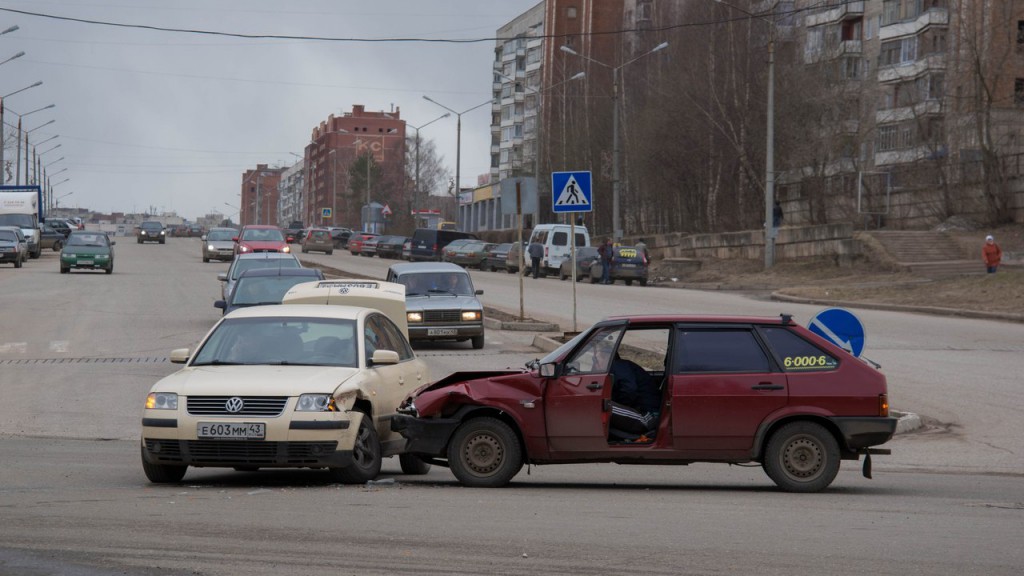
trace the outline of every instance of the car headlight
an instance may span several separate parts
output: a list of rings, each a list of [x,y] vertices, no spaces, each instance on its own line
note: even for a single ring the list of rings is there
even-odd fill
[[[337,412],[338,410],[333,396],[329,394],[304,394],[299,397],[295,410],[305,412]]]
[[[407,322],[423,322],[423,312],[407,312]]]
[[[145,230],[141,230],[140,233],[140,235],[144,236],[148,234],[147,233]]]
[[[95,256],[97,260],[106,259],[110,258],[109,257],[109,255],[101,254],[99,254]]]
[[[211,244],[207,246],[208,251],[215,251],[216,249],[214,245]]]
[[[239,251],[243,253],[249,252],[250,250],[251,249],[247,246],[243,245],[239,247]]]
[[[282,252],[286,253],[290,253],[291,249],[289,246],[285,246],[284,248],[283,246]]]
[[[160,233],[161,236],[165,235],[165,231],[161,230]]]
[[[146,409],[178,410],[178,395],[175,393],[149,393],[146,400]]]
[[[477,321],[481,319],[482,315],[481,311],[463,311],[461,315],[462,321]]]

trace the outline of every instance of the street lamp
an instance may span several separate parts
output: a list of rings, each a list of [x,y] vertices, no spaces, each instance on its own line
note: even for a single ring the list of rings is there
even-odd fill
[[[619,71],[626,66],[642,58],[668,47],[669,42],[663,42],[647,52],[617,66],[612,66],[584,55],[578,53],[570,47],[564,45],[560,47],[561,51],[571,54],[611,70],[613,74],[613,169],[613,236],[616,242],[622,239],[623,233],[621,226],[620,205],[620,167],[621,157],[619,130]]]
[[[62,195],[54,199],[54,205],[59,208],[59,200],[60,200],[73,194],[75,193],[73,191]]]
[[[25,51],[21,51],[1,62],[0,61],[0,65],[1,65],[21,57],[25,55]]]
[[[60,161],[64,160],[66,158],[63,156],[59,158],[44,165],[43,168],[47,168],[53,164]],[[42,156],[42,153],[40,153],[39,156]]]
[[[461,116],[464,114],[488,104],[493,103],[493,98],[460,112],[458,112],[440,103],[425,95],[424,94],[423,98],[449,111],[457,116],[457,144],[456,167],[455,185],[456,205],[458,207],[458,198],[461,192],[460,173],[461,149]]]
[[[56,149],[61,147],[62,145],[63,144],[58,144],[53,147],[39,154],[41,156]],[[52,139],[57,137],[56,134],[55,136],[43,141],[38,144],[37,143],[37,147],[41,144]]]
[[[419,126],[413,126],[407,123],[407,126],[415,130],[415,183],[413,195],[412,209],[415,229],[415,223],[418,197],[420,192],[420,186],[419,182],[420,174],[420,143],[419,130],[435,122],[445,118],[450,117],[451,113],[446,111],[446,113],[430,121]]]
[[[3,117],[4,115],[4,100],[9,97],[34,87],[42,85],[42,81],[38,81],[33,84],[21,89],[9,93],[0,97],[0,170],[6,173],[5,167],[4,154],[5,145],[3,145],[4,139]],[[18,29],[18,26],[13,26],[0,33],[2,35]],[[18,138],[18,142],[20,147],[20,132],[21,122],[19,116],[19,123],[18,127],[19,131]],[[17,163],[20,167],[20,156]],[[19,183],[16,180],[15,184]]]

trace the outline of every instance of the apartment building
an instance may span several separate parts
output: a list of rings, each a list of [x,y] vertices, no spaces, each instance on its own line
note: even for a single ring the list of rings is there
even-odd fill
[[[241,188],[240,225],[254,224],[277,225],[278,221],[278,187],[284,168],[272,168],[265,164],[258,164],[255,169],[246,170],[242,177]]]
[[[286,168],[282,173],[278,193],[278,225],[286,227],[293,221],[302,221],[305,225],[310,226],[314,224],[321,225],[321,221],[310,221],[305,219],[306,213],[304,199],[304,180],[305,172],[304,161],[300,160],[290,167]]]

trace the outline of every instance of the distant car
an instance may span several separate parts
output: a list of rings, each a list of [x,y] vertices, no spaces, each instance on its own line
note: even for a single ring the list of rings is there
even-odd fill
[[[478,239],[474,238],[458,238],[445,245],[442,251],[442,261],[447,262],[452,262],[452,258],[455,254],[456,249],[464,245],[482,242]]]
[[[405,441],[390,428],[390,419],[408,391],[431,381],[428,365],[416,356],[401,330],[389,315],[368,302],[362,305],[292,304],[243,308],[226,315],[211,329],[195,349],[173,349],[169,360],[186,366],[151,386],[141,417],[141,467],[151,483],[180,483],[190,466],[255,470],[261,468],[324,468],[331,481],[361,485],[378,477],[383,458],[398,455],[402,471],[407,474],[425,474],[431,466],[417,457],[405,455]]]
[[[616,280],[623,280],[628,287],[635,279],[642,286],[646,286],[648,278],[648,271],[649,263],[643,251],[631,246],[613,247],[614,252],[610,269],[609,281],[614,284]],[[590,267],[590,283],[596,283],[601,280],[603,272],[603,262],[597,258]]]
[[[336,249],[346,249],[348,241],[353,232],[351,229],[340,227],[329,227],[328,230],[329,230]]]
[[[591,278],[591,268],[595,261],[599,260],[600,256],[596,247],[580,247],[576,249],[576,262],[577,266],[576,275],[576,281],[581,282],[585,279]],[[565,280],[572,277],[572,261],[570,257],[562,261],[559,270],[559,276],[560,280]]]
[[[334,243],[329,230],[321,228],[312,228],[307,232],[305,237],[302,241],[302,252],[305,253],[315,251],[323,252],[328,255],[333,254],[334,247]]]
[[[275,226],[263,225],[246,225],[241,228],[237,237],[235,248],[235,255],[241,254],[271,252],[290,253],[291,249],[287,244],[284,233],[281,229]]]
[[[507,266],[506,260],[508,252],[512,247],[512,243],[493,244],[487,252],[487,256],[481,264],[481,270],[490,271],[505,270]]]
[[[202,237],[204,233],[203,227],[199,225],[190,225],[188,231],[189,237]]]
[[[101,232],[82,231],[76,230],[69,235],[60,255],[60,273],[67,273],[72,269],[102,269],[108,274],[113,273],[114,263],[114,253],[113,246],[117,243],[110,240],[106,234]]]
[[[353,255],[358,255],[362,252],[363,246],[366,240],[376,237],[377,235],[373,233],[359,232],[354,232],[348,239],[347,245],[349,252]]]
[[[525,240],[522,245],[517,243],[513,243],[506,256],[506,264],[505,268],[506,272],[513,274],[520,271],[520,260],[522,249],[526,243]],[[530,269],[530,263],[528,257],[524,263],[524,274]]]
[[[40,227],[40,243],[42,248],[49,248],[58,253],[66,240],[66,235],[50,226],[49,224],[42,224]]]
[[[208,263],[211,260],[231,260],[235,257],[234,250],[235,243],[233,239],[239,232],[233,228],[211,228],[206,235],[201,237],[202,243],[202,258],[204,263]]]
[[[17,233],[8,227],[0,228],[0,263],[12,263],[15,268],[21,268],[28,257],[28,252],[27,243],[24,238],[19,229]]]
[[[324,280],[323,272],[316,268],[256,268],[243,271],[239,277],[229,299],[214,301],[214,307],[221,309],[225,314],[241,307],[263,305],[280,304],[285,293],[291,288],[297,284],[319,280]]]
[[[157,221],[145,221],[140,224],[136,242],[140,244],[147,242],[157,242],[164,245],[166,241],[167,232],[163,225]]]
[[[410,261],[411,259],[412,246],[413,242],[411,238],[407,238],[403,245],[401,259],[406,261]]]
[[[63,238],[66,239],[73,229],[78,229],[77,226],[72,226],[66,219],[60,218],[45,218],[45,224],[51,226],[56,231],[62,234]]]
[[[301,221],[292,221],[286,229],[283,229],[288,243],[299,243],[303,242],[307,231]]]
[[[392,259],[401,259],[403,247],[408,238],[404,236],[392,235],[380,237],[376,245],[376,253],[378,257]]]
[[[359,255],[372,258],[376,255],[377,245],[380,240],[383,236],[379,236],[379,235],[364,239]]]
[[[482,290],[475,290],[469,273],[463,267],[450,263],[438,263],[423,262],[394,264],[389,268],[386,281],[406,285],[406,305],[410,341],[454,340],[459,341],[470,340],[474,349],[484,348],[485,336],[483,321],[484,315],[483,306],[476,296],[484,294]]]
[[[222,289],[221,300],[229,300],[236,282],[241,273],[247,270],[257,268],[302,268],[301,264],[295,256],[291,254],[270,252],[269,253],[240,254],[233,261],[227,272],[218,274],[218,278],[222,283]]]
[[[487,252],[496,244],[478,241],[463,244],[455,248],[449,260],[451,262],[465,267],[482,268],[483,264],[487,257]]]

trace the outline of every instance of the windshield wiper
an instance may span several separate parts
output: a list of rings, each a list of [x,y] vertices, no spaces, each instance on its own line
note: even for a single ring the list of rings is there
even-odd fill
[[[202,366],[213,365],[217,366],[230,365],[243,365],[248,364],[243,362],[234,362],[219,360],[214,359],[208,362],[194,363],[193,366]]]
[[[450,290],[442,289],[432,289],[428,291],[428,292],[432,294],[434,293],[443,294],[449,294],[454,296],[458,295],[454,292]]]

